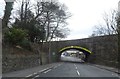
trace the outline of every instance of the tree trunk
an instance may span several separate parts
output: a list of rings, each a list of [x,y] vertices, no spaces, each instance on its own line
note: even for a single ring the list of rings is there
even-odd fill
[[[11,13],[11,12],[13,8],[13,2],[6,2],[5,11],[2,21],[2,28],[6,28],[9,21],[9,20]]]

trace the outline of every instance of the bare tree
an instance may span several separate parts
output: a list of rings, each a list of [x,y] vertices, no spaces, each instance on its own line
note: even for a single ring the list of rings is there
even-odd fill
[[[106,26],[107,32],[109,35],[113,34],[117,34],[117,20],[116,22],[117,14],[118,12],[116,10],[112,10],[110,13],[110,14],[105,13],[104,16],[105,17],[103,17],[107,27]]]
[[[112,10],[110,13],[106,13],[106,11],[103,16],[104,24],[100,24],[95,26],[95,30],[94,30],[92,35],[95,36],[107,35],[118,34],[117,28],[118,30],[117,25],[117,19],[116,21],[117,17],[117,13],[119,13],[115,10]]]
[[[120,8],[118,8],[118,13],[117,22],[118,34],[118,56],[120,56],[120,9],[119,11]],[[120,62],[120,57],[118,57],[118,62]],[[120,64],[118,64],[118,70],[120,68]],[[120,6],[119,4],[118,6]]]
[[[62,39],[67,37],[67,35],[69,35],[70,30],[67,28],[63,28],[65,27],[61,28],[58,28],[55,32],[52,38],[54,38],[54,41],[56,39],[58,41]],[[51,40],[52,40],[52,39],[51,38]]]
[[[70,14],[71,13],[67,12],[65,5],[59,3],[54,1],[50,1],[46,2],[37,2],[38,5],[39,4],[38,6],[37,4],[38,7],[37,13],[39,13],[40,10],[42,13],[42,15],[37,18],[41,20],[42,20],[43,24],[44,28],[45,26],[46,32],[46,41],[51,41],[54,37],[56,35],[53,35],[57,32],[55,32],[58,28],[62,28],[62,26],[66,26],[67,22],[66,24],[66,18],[67,20],[70,16]],[[41,5],[43,5],[41,7],[40,9],[40,5]]]

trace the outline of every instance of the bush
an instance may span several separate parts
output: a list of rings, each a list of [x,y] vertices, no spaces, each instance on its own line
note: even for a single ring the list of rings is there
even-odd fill
[[[19,43],[20,43],[26,38],[27,34],[25,30],[13,28],[9,28],[11,29],[7,32],[5,34],[4,39],[5,37],[5,42],[13,45],[19,45]]]
[[[23,48],[28,49],[26,50],[31,50],[31,46],[29,41],[26,39],[25,39],[18,44]]]

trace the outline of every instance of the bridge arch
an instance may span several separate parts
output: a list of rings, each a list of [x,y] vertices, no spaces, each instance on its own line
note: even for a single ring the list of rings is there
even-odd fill
[[[67,50],[73,49],[81,51],[85,54],[86,57],[84,61],[87,61],[90,54],[92,54],[92,53],[89,49],[79,46],[68,46],[66,47],[65,47],[59,50],[59,53],[61,53]]]

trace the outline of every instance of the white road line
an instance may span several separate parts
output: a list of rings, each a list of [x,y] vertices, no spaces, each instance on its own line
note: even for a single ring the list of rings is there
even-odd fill
[[[39,77],[39,75],[34,76],[37,77]]]
[[[76,67],[75,67],[76,69],[78,68]]]
[[[55,66],[54,69],[58,67],[59,66]]]
[[[117,76],[119,75],[113,74],[111,75],[116,76]]]
[[[33,73],[34,75],[38,73]]]
[[[46,73],[52,70],[53,69],[50,69],[52,67],[48,67],[48,68],[46,68],[42,70],[38,71],[39,73],[44,71],[46,72],[43,72]],[[38,72],[31,74],[25,77],[30,77],[30,76],[38,74],[37,73]],[[54,67],[54,69],[58,67],[58,66],[62,66],[61,65],[60,63],[59,65]],[[45,70],[47,70],[48,71],[45,71]],[[48,69],[50,70],[48,70],[46,69]],[[40,75],[36,75],[38,76]]]
[[[75,69],[77,69],[77,67],[74,63]]]
[[[31,77],[29,76],[35,75],[38,73],[36,72],[32,74],[31,74],[25,77]],[[42,70],[41,70],[37,72],[42,72],[50,68],[51,67],[47,68],[46,68]]]
[[[75,63],[74,66],[76,67]]]
[[[78,70],[77,69],[77,73],[80,77],[80,74]]]
[[[44,72],[45,73],[46,73],[52,70],[50,69]]]
[[[112,75],[114,75],[113,73]]]
[[[25,77],[29,77],[33,75],[34,74],[31,74],[27,76]]]
[[[76,70],[77,70],[77,74],[80,76],[80,73],[77,69],[77,67],[74,63],[74,65]]]
[[[54,69],[62,65],[63,64],[59,64],[59,65],[53,67]]]
[[[38,72],[42,72],[50,68],[46,68],[46,69],[41,70]]]
[[[63,65],[61,64],[57,65],[59,66]]]

